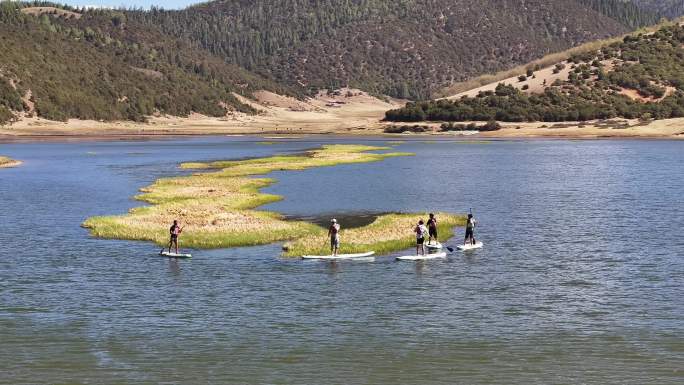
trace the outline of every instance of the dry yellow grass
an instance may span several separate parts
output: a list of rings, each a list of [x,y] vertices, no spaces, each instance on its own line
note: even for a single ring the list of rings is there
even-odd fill
[[[252,210],[258,206],[281,199],[279,196],[259,193],[259,189],[273,183],[273,178],[250,178],[277,170],[302,170],[307,168],[376,161],[395,156],[410,155],[405,153],[391,153],[377,154],[367,152],[388,149],[384,147],[347,145],[331,145],[299,155],[270,157],[237,161],[225,161],[209,163],[185,163],[182,167],[217,171],[172,178],[164,178],[141,190],[144,193],[135,198],[153,205],[136,208],[124,215],[88,218],[83,224],[95,237],[152,241],[161,245],[168,243],[168,228],[175,218],[186,228],[180,241],[184,247],[213,248],[256,245],[308,236],[323,235],[324,229],[311,223],[285,220],[278,214]]]
[[[0,156],[0,168],[7,168],[19,166],[23,163],[20,161],[15,160],[8,157]]]

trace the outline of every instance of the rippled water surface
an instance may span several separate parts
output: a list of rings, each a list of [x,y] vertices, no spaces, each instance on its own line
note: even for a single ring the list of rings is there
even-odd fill
[[[257,139],[217,137],[177,141],[22,144],[0,145],[0,153],[26,161],[22,167],[0,171],[0,243],[4,252],[0,266],[0,383],[146,383],[409,384],[546,383],[683,384],[684,378],[684,141],[577,141],[405,142],[396,149],[417,153],[415,157],[393,158],[383,162],[274,173],[279,182],[263,190],[286,198],[265,208],[298,217],[427,210],[465,212],[471,207],[479,220],[478,236],[486,248],[467,254],[454,253],[446,260],[419,264],[399,263],[387,256],[371,262],[321,263],[279,259],[279,245],[225,250],[195,251],[193,260],[177,261],[155,257],[156,248],[149,243],[92,239],[79,225],[88,216],[121,213],[140,204],[130,197],[158,177],[182,174],[178,162],[249,157],[298,151],[331,142],[384,144],[383,140],[330,138],[263,145]],[[464,231],[458,228],[451,245],[460,241]]]

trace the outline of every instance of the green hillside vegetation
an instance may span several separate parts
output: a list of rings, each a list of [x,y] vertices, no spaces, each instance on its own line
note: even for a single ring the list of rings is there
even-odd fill
[[[651,13],[640,11],[632,4],[617,0],[518,0],[512,1],[486,0],[474,2],[469,0],[322,0],[313,2],[309,0],[263,0],[241,1],[230,0],[210,2],[178,11],[130,11],[126,16],[143,24],[159,26],[167,34],[184,37],[233,63],[291,85],[303,85],[313,90],[346,86],[357,87],[373,93],[413,99],[426,99],[435,90],[476,75],[502,70],[587,41],[621,34],[638,26],[655,23],[658,17]]]
[[[255,89],[268,89],[282,93],[292,93],[291,89],[286,88],[224,61],[185,42],[163,34],[151,27],[129,22],[124,13],[110,10],[95,10],[86,12],[79,18],[47,13],[28,15],[21,11],[22,7],[47,4],[40,3],[24,4],[12,2],[0,2],[0,123],[13,119],[17,111],[29,111],[28,101],[35,103],[35,112],[38,116],[53,120],[65,120],[69,118],[104,120],[129,120],[140,121],[156,113],[183,116],[196,112],[212,116],[224,116],[229,109],[251,113],[254,109],[237,101],[232,92],[248,95]],[[31,100],[22,99],[30,89]]]
[[[569,66],[573,68],[567,81],[557,81],[549,86],[540,94],[528,94],[510,85],[499,84],[494,92],[482,92],[476,97],[464,97],[456,101],[440,100],[407,104],[404,108],[386,112],[386,121],[483,121],[494,120],[512,122],[535,121],[580,121],[616,118],[666,119],[684,116],[684,28],[676,24],[661,28],[653,34],[643,34],[625,37],[623,41],[611,44],[596,50],[572,56],[566,63],[559,63],[558,67]]]
[[[155,114],[186,116],[193,112],[219,117],[231,111],[255,113],[254,109],[235,98],[234,93],[247,96],[260,89],[301,98],[324,88],[355,87],[369,92],[411,99],[427,99],[438,89],[474,76],[499,71],[587,41],[624,34],[637,26],[654,23],[659,16],[619,0],[484,0],[476,3],[468,0],[281,0],[233,0],[207,2],[183,10],[81,9],[44,2],[0,1],[0,124],[31,114],[54,120],[78,119],[143,121]]]

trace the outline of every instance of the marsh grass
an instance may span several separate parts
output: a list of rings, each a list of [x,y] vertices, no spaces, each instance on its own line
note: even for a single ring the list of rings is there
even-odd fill
[[[351,229],[342,229],[340,233],[341,244],[339,253],[344,254],[374,251],[379,255],[386,254],[415,247],[415,236],[414,229],[420,219],[427,220],[428,214],[389,214],[380,216],[372,223],[364,227]],[[329,239],[326,232],[322,232],[304,236],[286,245],[285,257],[296,257],[304,255],[330,255]],[[465,226],[466,217],[444,213],[435,213],[438,220],[438,232],[440,241],[444,242],[453,236],[453,229],[457,226]]]
[[[185,227],[180,241],[181,247],[202,248],[216,248],[260,245],[285,240],[324,236],[325,230],[311,223],[300,221],[287,221],[279,214],[253,210],[259,206],[282,199],[280,196],[260,193],[260,189],[276,182],[271,178],[252,178],[278,170],[303,170],[308,168],[378,161],[390,157],[411,155],[413,154],[393,152],[380,154],[368,151],[388,150],[388,147],[380,147],[349,145],[330,145],[298,155],[277,156],[236,161],[223,161],[208,163],[185,163],[180,166],[186,169],[197,169],[209,171],[186,176],[159,179],[149,186],[142,189],[136,199],[152,205],[134,208],[126,215],[93,217],[86,220],[83,225],[94,236],[104,238],[152,241],[162,246],[168,242],[168,229],[175,218]]]
[[[20,161],[15,160],[8,157],[0,156],[0,168],[7,168],[19,166],[22,162]]]

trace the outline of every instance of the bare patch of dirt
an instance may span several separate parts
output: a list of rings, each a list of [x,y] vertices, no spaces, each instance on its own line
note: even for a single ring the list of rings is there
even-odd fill
[[[164,74],[158,71],[154,70],[136,67],[131,66],[131,69],[144,75],[150,78],[157,79],[161,78],[165,75]]]
[[[40,16],[45,14],[57,17],[61,17],[79,19],[82,17],[82,14],[75,12],[57,8],[53,7],[45,6],[47,7],[32,7],[22,8],[21,11],[22,13],[35,16]]]

